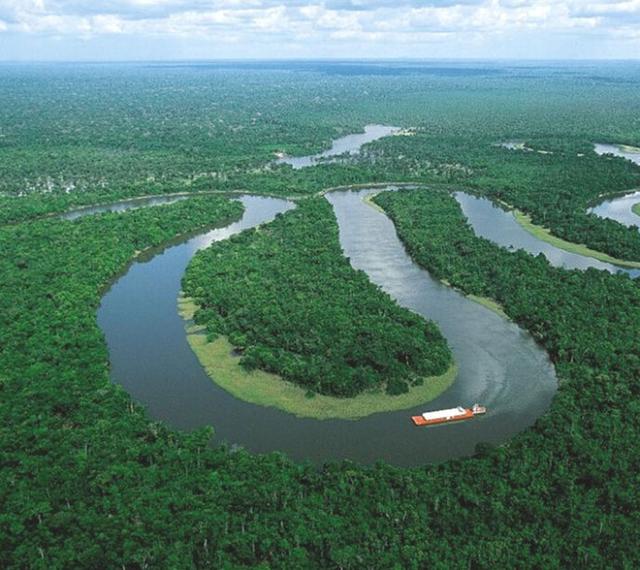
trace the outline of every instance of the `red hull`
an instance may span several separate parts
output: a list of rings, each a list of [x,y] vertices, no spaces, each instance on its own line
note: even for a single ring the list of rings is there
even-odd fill
[[[468,408],[464,414],[448,417],[437,418],[428,420],[421,415],[417,416],[412,416],[413,423],[417,426],[423,426],[434,425],[459,421],[469,419],[475,416],[474,415],[473,411]]]

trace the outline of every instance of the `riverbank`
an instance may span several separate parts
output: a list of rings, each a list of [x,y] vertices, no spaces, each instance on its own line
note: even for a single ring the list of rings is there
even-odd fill
[[[615,258],[602,252],[591,249],[584,245],[567,241],[554,235],[548,229],[533,223],[530,216],[514,208],[513,213],[516,220],[525,230],[535,237],[565,251],[596,259],[600,261],[622,267],[635,268],[640,268],[640,261],[631,261]]]
[[[455,380],[458,369],[454,363],[442,376],[425,378],[423,385],[411,388],[408,393],[395,396],[391,396],[381,392],[363,394],[350,398],[339,398],[316,394],[310,397],[306,390],[284,380],[277,375],[258,370],[247,371],[240,364],[240,357],[233,355],[233,347],[225,337],[219,337],[213,342],[208,342],[202,328],[190,323],[197,307],[192,300],[181,295],[178,300],[178,308],[180,316],[185,319],[188,343],[208,375],[215,383],[237,398],[250,403],[277,408],[296,416],[321,420],[330,419],[356,420],[377,413],[409,409],[433,400],[442,394]]]
[[[472,294],[466,294],[462,291],[456,288],[469,299],[479,304],[492,311],[501,317],[507,320],[511,321],[511,319],[504,310],[501,304],[490,298],[486,297],[479,296]],[[447,285],[451,287],[451,285],[447,283]]]
[[[387,214],[384,211],[378,204],[373,201],[376,196],[381,192],[384,190],[381,190],[381,191],[370,194],[366,196],[363,200],[363,202],[379,212],[385,215]]]
[[[447,280],[440,281],[446,286],[456,290],[472,301],[476,302],[507,320],[511,320],[506,313],[501,305],[492,299],[471,294],[467,294],[451,285]],[[383,208],[374,201],[375,197],[385,191],[382,188],[381,190],[367,195],[363,200],[364,203],[386,216],[387,214]]]
[[[640,154],[640,147],[633,146],[624,144],[619,144],[621,145],[617,145],[618,147],[622,152],[634,154]]]
[[[600,251],[594,250],[582,244],[567,241],[552,234],[550,230],[533,223],[530,216],[503,201],[496,201],[514,214],[514,218],[521,227],[535,238],[570,253],[587,257],[616,266],[635,269],[640,268],[640,261],[632,261],[616,258]],[[450,192],[458,190],[480,196],[471,189],[447,185],[434,185],[411,183],[391,183],[385,186],[395,186],[399,188],[429,188],[440,189]],[[386,189],[380,184],[373,184],[368,186],[374,188],[381,187],[379,191],[371,194],[364,198],[364,202],[382,213],[386,213],[375,203],[374,198]],[[490,299],[478,298],[471,299],[478,302],[505,317],[504,311]],[[640,216],[640,201],[631,208],[635,214]],[[631,191],[625,191],[619,195],[627,194]]]

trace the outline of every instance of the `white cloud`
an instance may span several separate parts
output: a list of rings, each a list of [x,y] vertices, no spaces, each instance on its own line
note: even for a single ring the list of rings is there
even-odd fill
[[[467,42],[481,39],[487,43],[509,34],[538,33],[538,37],[571,34],[576,38],[597,36],[613,41],[637,42],[640,23],[640,0],[406,0],[292,0],[92,0],[0,0],[0,30],[32,35],[87,39],[105,36],[128,36],[187,40],[193,37],[214,39],[218,42],[252,43],[271,42],[276,36],[283,45],[300,39],[320,42],[349,42],[405,44],[442,38]]]

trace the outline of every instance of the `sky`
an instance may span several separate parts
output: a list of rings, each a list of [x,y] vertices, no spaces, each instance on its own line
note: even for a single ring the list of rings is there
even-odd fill
[[[640,59],[640,0],[311,0],[0,0],[0,61],[78,60],[269,59],[377,59],[381,58],[444,59]]]

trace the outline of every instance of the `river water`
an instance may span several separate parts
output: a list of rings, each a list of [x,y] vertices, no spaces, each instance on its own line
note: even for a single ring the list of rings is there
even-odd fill
[[[588,210],[590,212],[601,217],[608,218],[623,224],[623,225],[640,227],[640,217],[632,211],[632,206],[640,202],[640,191],[634,191],[634,192],[606,200]],[[616,145],[598,143],[594,145],[595,150],[599,155],[610,154],[624,158],[640,165],[640,152],[628,152]]]
[[[238,198],[246,208],[241,220],[226,227],[175,240],[135,261],[104,295],[97,317],[109,349],[112,379],[148,408],[150,416],[185,431],[208,425],[215,427],[214,441],[242,446],[255,453],[280,451],[297,460],[307,460],[317,464],[332,460],[348,459],[367,464],[382,460],[401,466],[414,466],[472,454],[478,442],[501,443],[532,424],[548,407],[557,387],[555,372],[545,352],[519,327],[435,280],[409,258],[390,220],[382,213],[364,203],[363,198],[380,189],[338,190],[325,195],[334,209],[339,226],[341,247],[354,268],[364,270],[372,281],[391,295],[399,304],[437,323],[448,341],[460,370],[453,385],[436,400],[409,410],[376,414],[357,421],[302,419],[276,409],[249,404],[230,395],[210,380],[187,343],[184,322],[177,313],[177,300],[184,271],[195,252],[246,229],[272,220],[276,214],[291,209],[295,204],[282,199],[246,195]],[[506,248],[521,248],[535,255],[542,253],[554,265],[571,269],[596,268],[614,273],[623,269],[633,275],[638,273],[562,250],[533,237],[518,224],[513,215],[485,199],[457,191],[455,197],[476,233]],[[397,127],[366,125],[364,132],[335,140],[330,150],[310,157],[286,157],[277,161],[301,169],[343,154],[359,152],[362,145],[397,132]],[[489,406],[488,415],[471,421],[419,429],[408,420],[413,413],[459,405],[470,405],[476,401]],[[145,198],[80,209],[63,215],[67,219],[107,211],[119,211],[174,202],[186,196]],[[592,211],[621,221],[622,201],[634,200],[629,196],[605,202]],[[597,152],[611,152],[619,147],[597,146]]]
[[[393,134],[400,131],[399,127],[374,124],[364,126],[364,133],[351,134],[334,140],[330,149],[321,153],[314,155],[298,157],[292,157],[286,156],[276,160],[276,164],[289,164],[295,169],[303,168],[316,165],[316,164],[330,162],[337,157],[345,153],[350,154],[354,154],[358,153],[363,145]]]
[[[473,196],[463,192],[455,192],[455,197],[476,234],[508,249],[523,249],[533,255],[543,254],[553,266],[569,269],[577,269],[584,270],[588,268],[593,268],[614,273],[620,272],[629,274],[633,278],[640,276],[640,269],[632,269],[618,266],[600,261],[593,258],[565,251],[537,238],[525,230],[517,221],[512,212],[506,211],[494,204],[488,199]]]
[[[157,196],[134,198],[120,201],[108,204],[92,205],[71,210],[60,215],[60,218],[67,220],[72,220],[91,215],[109,212],[124,212],[146,207],[172,204],[190,197],[189,195],[177,195]]]
[[[253,405],[234,398],[209,379],[187,343],[183,320],[178,316],[176,304],[181,278],[194,252],[211,243],[268,220],[293,206],[285,200],[252,196],[241,197],[246,211],[241,221],[219,230],[203,233],[148,256],[144,262],[135,262],[104,296],[98,314],[98,322],[105,335],[110,355],[112,379],[148,408],[150,416],[186,431],[209,424],[215,427],[215,441],[239,445],[258,453],[279,450],[298,460],[308,460],[318,464],[330,460],[348,459],[367,464],[380,460],[407,467],[472,454],[477,442],[501,443],[533,423],[548,407],[557,387],[554,370],[545,353],[522,329],[430,278],[429,274],[416,266],[407,255],[389,219],[361,201],[370,190],[357,192],[342,191],[328,194],[339,223],[341,244],[352,265],[364,271],[404,306],[436,321],[446,336],[460,369],[453,386],[433,402],[405,411],[376,414],[358,421],[301,419],[276,409]],[[424,429],[415,428],[409,419],[410,414],[462,404],[469,405],[477,401],[489,406],[489,415],[467,422]]]
[[[97,317],[110,351],[112,378],[147,407],[152,417],[186,430],[208,425],[215,427],[215,441],[242,446],[254,452],[282,451],[294,459],[317,463],[344,458],[367,464],[381,459],[398,465],[411,466],[469,455],[480,442],[502,443],[529,425],[548,408],[556,388],[555,372],[545,353],[524,330],[434,280],[408,257],[389,218],[364,203],[363,198],[376,190],[355,191],[335,191],[327,195],[338,219],[341,246],[355,268],[362,270],[401,305],[437,322],[450,345],[460,370],[453,386],[436,400],[411,410],[377,414],[358,421],[301,419],[281,411],[240,401],[217,386],[206,374],[187,343],[182,319],[177,314],[176,301],[187,264],[198,249],[266,221],[294,206],[291,202],[274,198],[242,196],[245,212],[242,220],[227,227],[177,241],[133,264],[104,297]],[[521,248],[535,255],[541,253],[554,265],[572,269],[596,268],[616,273],[621,268],[556,248],[532,236],[519,225],[512,214],[486,200],[458,191],[454,195],[476,233],[506,248]],[[408,416],[425,410],[471,404],[477,401],[489,406],[489,415],[469,422],[419,430],[412,425]],[[336,140],[331,150],[318,156],[286,159],[295,169],[316,164],[319,158],[358,151],[362,144],[393,133],[393,128],[371,125],[361,134]],[[173,202],[183,196],[132,200],[111,205],[85,208],[65,215],[67,219],[104,211],[115,211]]]

